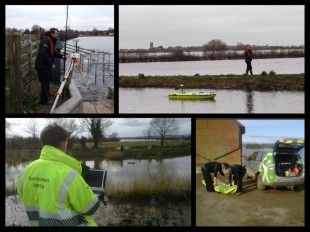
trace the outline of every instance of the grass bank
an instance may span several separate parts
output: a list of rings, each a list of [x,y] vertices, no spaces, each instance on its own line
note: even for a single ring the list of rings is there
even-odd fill
[[[144,141],[130,142],[103,142],[98,145],[98,149],[92,149],[93,143],[86,143],[87,150],[80,150],[78,144],[74,144],[73,149],[68,152],[68,153],[78,159],[82,159],[91,157],[94,158],[102,158],[111,160],[134,159],[158,159],[178,157],[186,156],[191,155],[191,140],[166,140],[163,147],[160,146],[160,141],[150,141],[146,144]],[[123,151],[121,151],[120,147],[123,147]]]
[[[184,146],[162,147],[154,146],[150,149],[146,148],[134,148],[124,149],[123,151],[119,150],[105,150],[101,149],[81,151],[82,150],[72,151],[67,152],[78,160],[82,159],[93,158],[100,158],[110,160],[115,160],[138,159],[154,159],[159,160],[165,158],[170,158],[186,156],[191,155],[191,145]]]
[[[126,88],[145,88],[149,87],[156,88],[179,88],[181,83],[184,85],[184,89],[222,89],[245,90],[269,91],[274,90],[279,91],[283,90],[292,91],[304,91],[304,74],[288,74],[266,75],[205,75],[201,76],[197,74],[193,76],[145,76],[142,73],[138,76],[119,76],[119,86]]]

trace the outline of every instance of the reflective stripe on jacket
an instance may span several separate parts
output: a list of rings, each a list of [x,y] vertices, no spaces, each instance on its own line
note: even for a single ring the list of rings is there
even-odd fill
[[[31,225],[48,226],[85,226],[97,225],[86,215],[91,215],[99,208],[99,201],[89,186],[84,180],[81,175],[82,171],[81,163],[77,160],[54,147],[46,145],[41,152],[40,158],[29,165],[19,174],[16,181],[17,185],[17,191],[25,207]]]

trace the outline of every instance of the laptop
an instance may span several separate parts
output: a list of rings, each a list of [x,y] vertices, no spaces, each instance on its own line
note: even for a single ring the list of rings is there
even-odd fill
[[[107,170],[103,169],[89,169],[87,176],[85,178],[86,183],[90,186],[94,193],[97,197],[101,194],[104,193],[106,180],[107,174]]]

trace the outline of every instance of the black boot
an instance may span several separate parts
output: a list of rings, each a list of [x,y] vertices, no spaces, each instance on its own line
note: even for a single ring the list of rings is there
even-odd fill
[[[251,69],[250,72],[252,76],[253,74],[252,70]]]

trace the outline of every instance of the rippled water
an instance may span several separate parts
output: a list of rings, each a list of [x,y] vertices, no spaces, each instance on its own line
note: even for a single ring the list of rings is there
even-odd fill
[[[141,89],[133,88],[119,88],[119,113],[153,113],[157,114],[164,113],[202,113],[206,114],[213,113],[290,113],[304,113],[305,106],[304,97],[304,92],[276,91],[267,91],[263,92],[255,91],[249,92],[238,90],[218,90],[204,89],[186,90],[189,92],[197,92],[201,91],[208,92],[213,91],[217,94],[214,101],[206,100],[199,100],[195,101],[191,100],[170,100],[167,95],[177,91],[171,89],[163,88],[159,89],[155,88],[145,88]]]
[[[236,74],[244,74],[246,70],[246,63],[242,60],[218,60],[214,61],[198,61],[176,62],[161,62],[139,63],[119,63],[119,76],[134,76],[142,73],[145,75],[160,75],[164,76],[177,75],[193,75],[197,74],[201,75]],[[263,71],[266,71],[268,73],[272,70],[279,74],[296,74],[305,72],[305,63],[304,58],[278,58],[276,59],[255,59],[252,61],[253,73],[255,74],[259,74]]]

